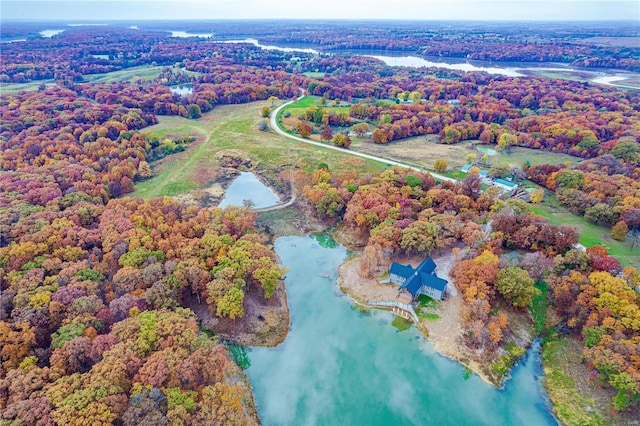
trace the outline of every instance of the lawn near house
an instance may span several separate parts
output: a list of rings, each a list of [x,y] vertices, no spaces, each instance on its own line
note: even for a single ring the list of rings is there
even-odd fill
[[[535,213],[545,217],[554,225],[561,225],[565,224],[576,226],[579,230],[580,234],[579,243],[587,247],[595,245],[601,245],[605,247],[609,250],[609,254],[617,258],[623,267],[630,266],[640,268],[640,247],[631,248],[628,242],[621,241],[617,241],[611,238],[609,228],[588,222],[583,217],[573,214],[555,202],[555,197],[549,197],[544,203],[537,205],[532,205],[532,211]]]

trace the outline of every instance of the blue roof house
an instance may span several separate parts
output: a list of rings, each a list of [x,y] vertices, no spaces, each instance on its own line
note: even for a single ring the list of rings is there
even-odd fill
[[[480,177],[488,177],[489,173],[489,171],[478,167]],[[470,169],[474,167],[476,167],[469,164],[465,164],[461,169],[463,172],[468,173],[469,173]]]
[[[413,299],[417,298],[420,294],[424,294],[438,300],[442,300],[446,294],[447,280],[440,278],[435,274],[436,265],[432,258],[425,259],[416,269],[409,265],[404,265],[394,262],[392,264],[389,271],[391,276],[382,283],[390,282],[399,285],[399,291],[406,291],[411,295]]]

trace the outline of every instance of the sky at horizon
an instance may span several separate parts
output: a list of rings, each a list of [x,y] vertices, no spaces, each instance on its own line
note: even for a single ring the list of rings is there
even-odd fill
[[[205,20],[228,19],[353,19],[454,20],[525,21],[570,21],[637,20],[640,24],[640,0],[554,0],[369,0],[365,1],[345,0],[324,0],[313,2],[295,2],[291,0],[139,0],[132,1],[122,0],[107,1],[101,0],[1,0],[0,5],[0,16],[3,21],[21,20],[42,21],[83,21],[144,20]]]

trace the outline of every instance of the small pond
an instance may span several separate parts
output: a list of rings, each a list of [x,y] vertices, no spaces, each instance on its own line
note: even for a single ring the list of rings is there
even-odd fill
[[[477,150],[484,154],[486,154],[490,156],[494,156],[498,154],[499,153],[495,150],[490,148],[479,146],[477,146]]]
[[[184,96],[189,95],[193,93],[193,87],[189,84],[183,84],[185,85],[181,85],[170,87],[171,94],[172,93],[177,94],[181,96]]]
[[[261,208],[273,206],[278,203],[279,197],[267,186],[262,183],[253,173],[247,172],[242,172],[232,183],[227,189],[224,198],[219,206],[223,208],[230,205],[240,206],[245,205],[245,200],[249,200],[253,202],[252,208]]]
[[[539,426],[558,425],[550,410],[550,405],[542,384],[543,378],[537,344],[514,371],[504,390],[498,390],[467,371],[458,363],[438,355],[415,327],[399,333],[391,324],[393,317],[389,312],[375,311],[368,314],[357,309],[351,300],[341,292],[336,283],[337,269],[347,255],[346,249],[328,239],[305,237],[281,237],[276,240],[275,249],[284,266],[289,269],[285,279],[288,303],[291,315],[291,329],[285,341],[274,348],[254,348],[248,353],[252,365],[246,370],[254,390],[255,400],[262,423],[266,425],[531,425]]]

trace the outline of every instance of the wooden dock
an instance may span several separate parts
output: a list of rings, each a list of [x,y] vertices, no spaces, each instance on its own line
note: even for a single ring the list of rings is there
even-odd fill
[[[412,320],[417,324],[419,324],[419,319],[412,306],[407,304],[401,303],[397,301],[369,301],[368,304],[372,306],[385,308],[390,309],[392,313],[405,319]]]

